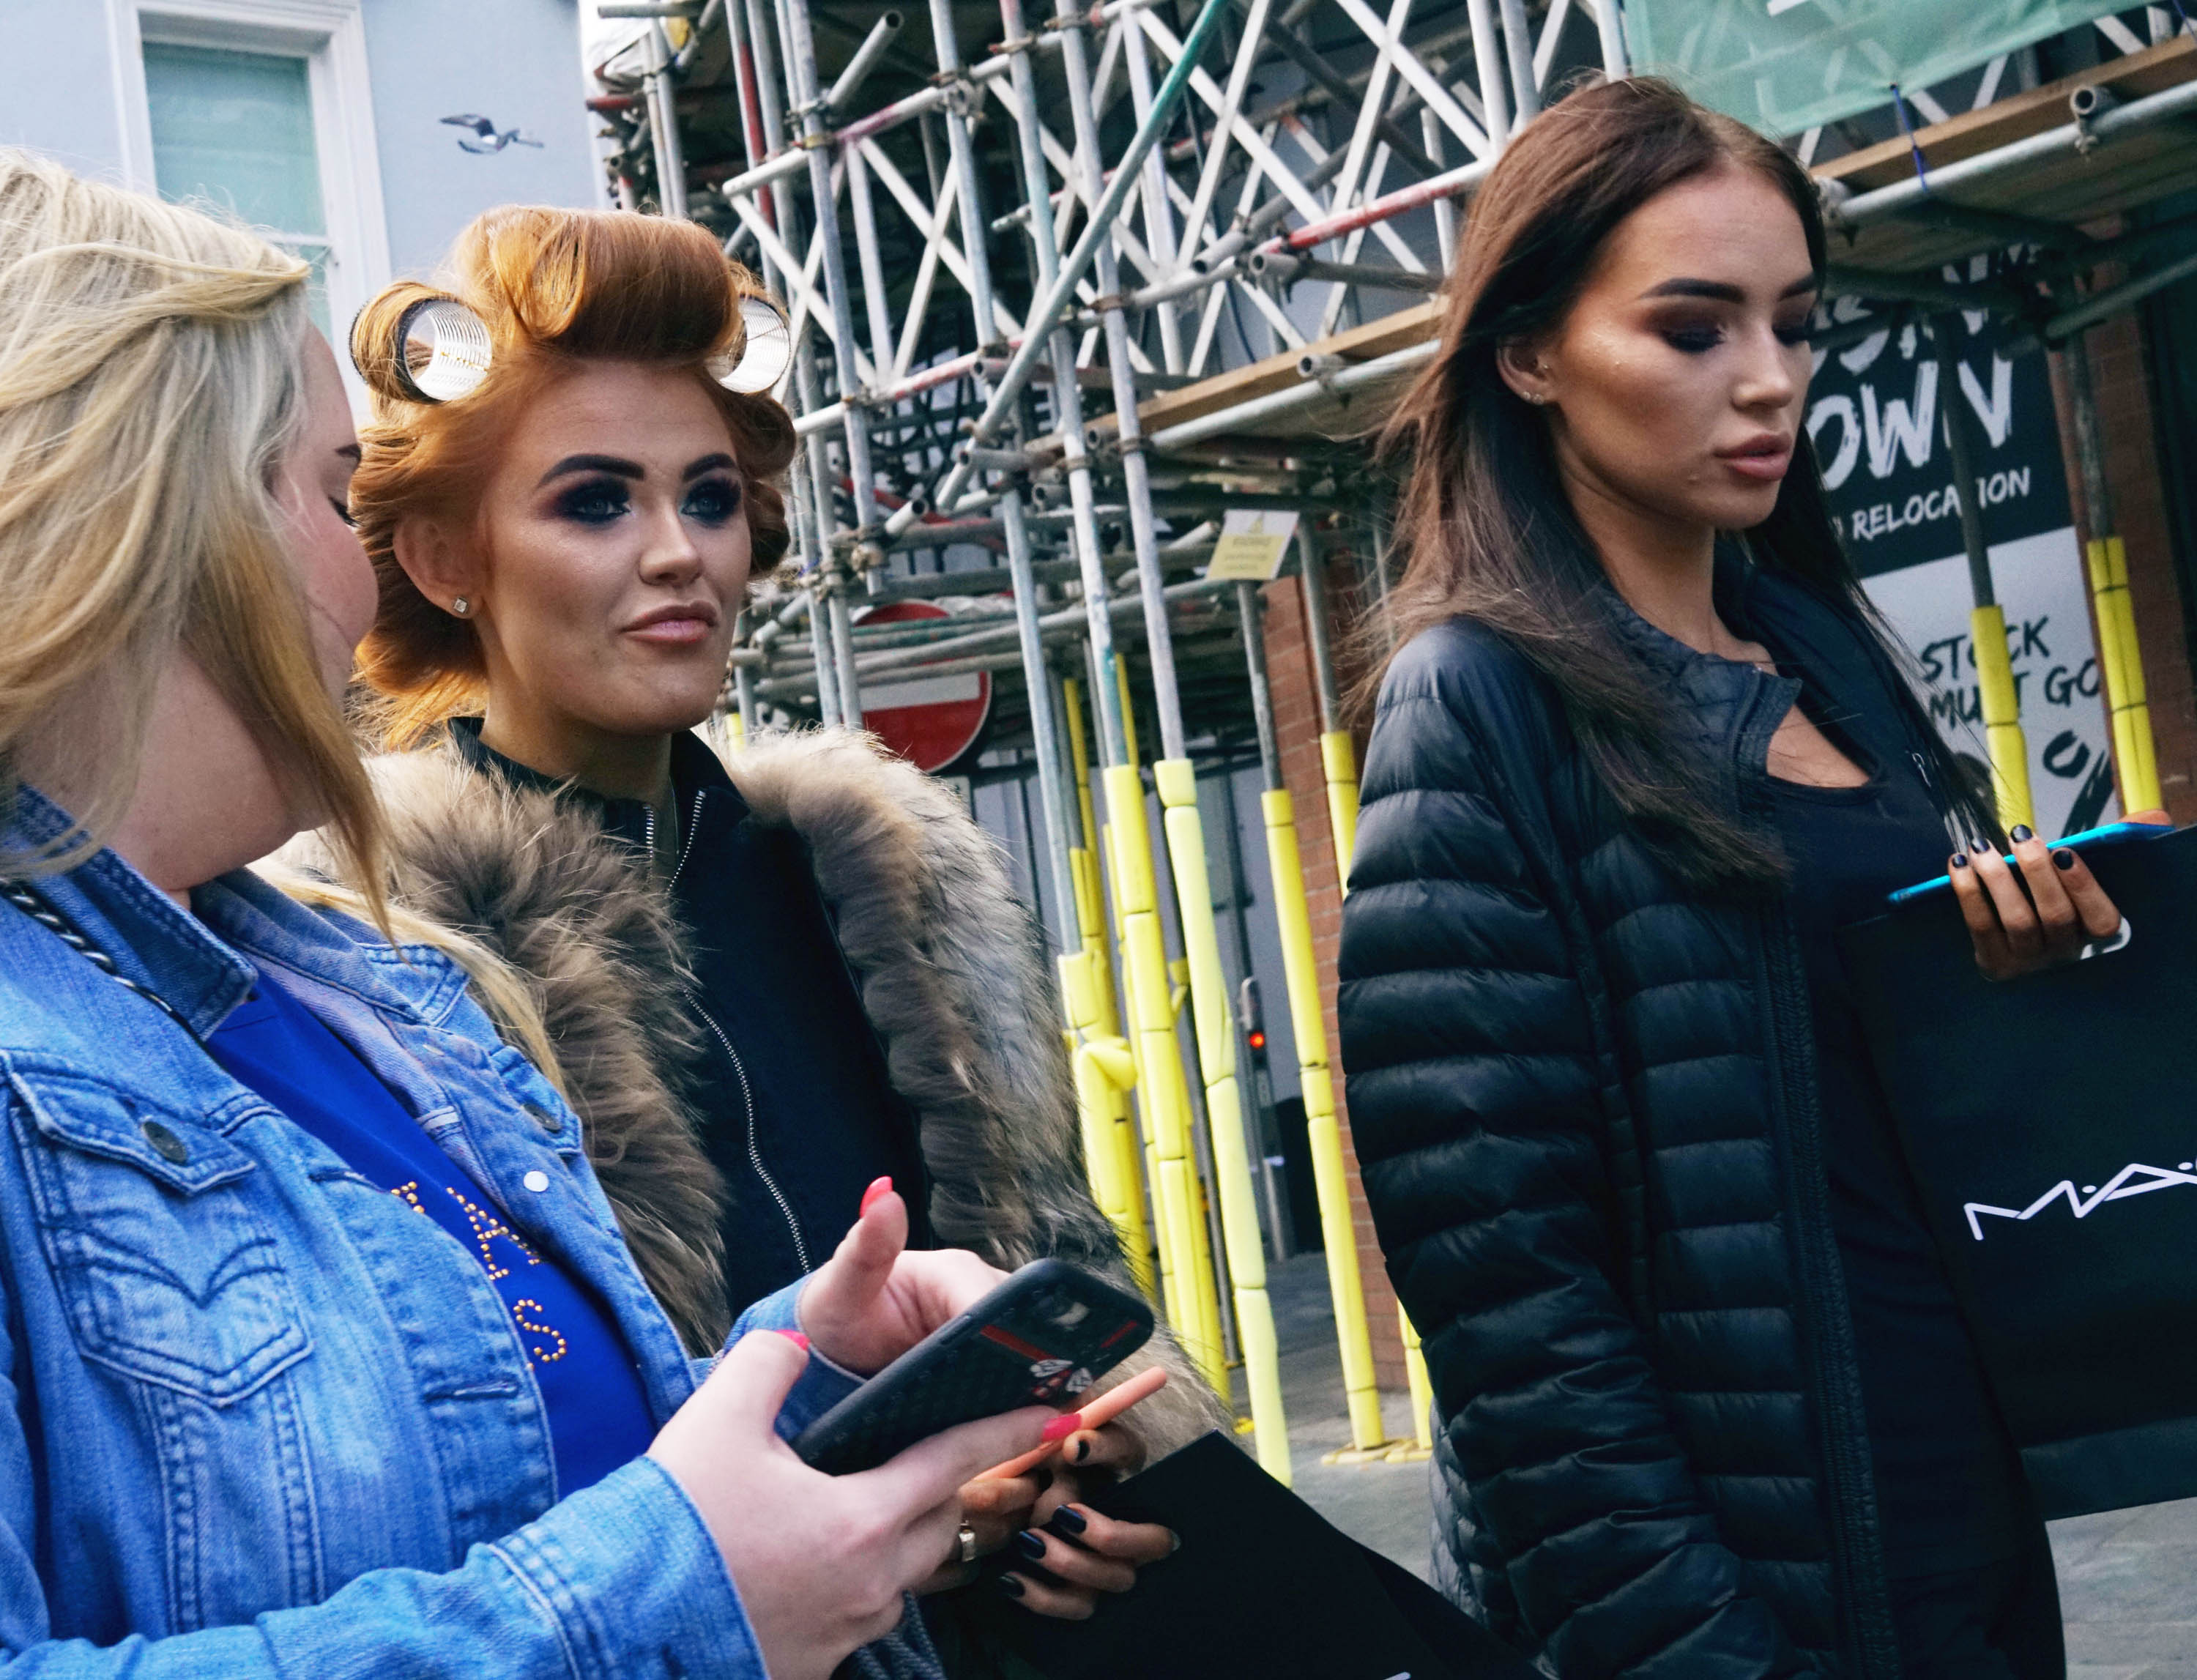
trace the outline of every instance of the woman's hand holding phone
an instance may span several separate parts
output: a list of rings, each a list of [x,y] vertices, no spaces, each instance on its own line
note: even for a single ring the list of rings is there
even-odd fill
[[[908,1222],[907,1206],[886,1178],[869,1185],[856,1221],[830,1260],[812,1274],[799,1299],[799,1321],[813,1347],[849,1371],[865,1376],[876,1373],[1006,1280],[1007,1274],[964,1249],[906,1251]]]
[[[2121,916],[2077,849],[2049,846],[2025,826],[2016,826],[2012,837],[2015,868],[2010,868],[1993,845],[1985,843],[1950,859],[1949,875],[1981,970],[1992,981],[2013,979],[2077,959],[2090,941],[2112,937],[2119,929]],[[2162,811],[2134,814],[2130,822],[2167,822]]]
[[[808,1358],[807,1338],[762,1332],[745,1336],[658,1435],[648,1454],[687,1494],[720,1550],[774,1680],[825,1680],[848,1654],[898,1625],[904,1592],[919,1584],[956,1545],[963,1487],[986,1469],[1039,1445],[1055,1412],[1033,1405],[940,1432],[873,1469],[834,1478],[809,1468],[774,1432],[776,1416]],[[1004,1275],[972,1255],[947,1252],[904,1254],[906,1208],[890,1193],[869,1196],[861,1219],[803,1294],[801,1316],[819,1350],[851,1370],[878,1369],[989,1292]]]

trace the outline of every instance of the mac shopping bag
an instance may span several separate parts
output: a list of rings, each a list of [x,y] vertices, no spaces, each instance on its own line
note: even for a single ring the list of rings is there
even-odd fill
[[[2087,860],[2128,921],[2128,943],[2118,950],[2010,982],[1985,981],[1954,902],[1944,894],[1843,930],[1841,942],[1874,1060],[1932,1228],[2043,1515],[2058,1517],[2197,1496],[2197,830],[2098,849]]]

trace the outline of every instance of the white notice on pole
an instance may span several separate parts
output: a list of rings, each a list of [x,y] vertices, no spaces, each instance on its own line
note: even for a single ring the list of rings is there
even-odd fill
[[[1258,582],[1272,581],[1278,574],[1299,519],[1296,513],[1277,510],[1240,509],[1229,511],[1224,517],[1223,530],[1207,573],[1208,579]]]

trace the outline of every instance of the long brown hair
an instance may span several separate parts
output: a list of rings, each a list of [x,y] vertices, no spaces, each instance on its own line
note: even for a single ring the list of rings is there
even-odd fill
[[[1409,469],[1394,521],[1407,565],[1389,600],[1389,630],[1399,646],[1428,626],[1463,615],[1495,629],[1551,682],[1586,758],[1640,834],[1679,876],[1697,885],[1768,885],[1783,879],[1781,854],[1765,831],[1722,808],[1709,763],[1689,744],[1667,692],[1620,627],[1627,612],[1562,486],[1546,419],[1510,389],[1496,368],[1501,346],[1552,330],[1574,306],[1604,244],[1624,219],[1663,190],[1724,167],[1753,171],[1779,189],[1800,218],[1815,271],[1825,269],[1828,245],[1816,193],[1803,169],[1783,150],[1742,124],[1694,103],[1670,83],[1644,78],[1585,85],[1539,115],[1504,153],[1475,200],[1459,249],[1439,352],[1403,398],[1380,436],[1381,456]],[[1848,617],[1897,673],[1904,663],[1836,540],[1815,456],[1803,435],[1770,518],[1743,536],[1756,565],[1800,580]],[[1927,762],[1933,790],[1966,832],[1996,837],[1998,823],[1973,779],[1939,737],[1904,680],[1892,684]]]
[[[448,260],[446,289],[403,281],[385,289],[362,311],[351,331],[352,356],[373,391],[374,422],[362,431],[362,461],[352,484],[351,507],[379,579],[380,601],[374,627],[360,651],[359,677],[383,698],[375,720],[385,744],[405,746],[446,719],[478,708],[486,673],[473,628],[422,596],[394,555],[397,528],[410,514],[469,520],[514,418],[564,371],[585,360],[631,361],[687,369],[724,418],[744,482],[755,573],[764,574],[783,558],[790,542],[782,496],[773,481],[785,471],[797,446],[791,416],[768,397],[737,393],[719,384],[710,368],[744,348],[741,299],[762,294],[760,284],[696,223],[632,213],[510,206],[484,213],[461,234]],[[494,348],[490,374],[476,391],[436,405],[413,401],[394,374],[395,328],[414,302],[454,294],[484,321]]]

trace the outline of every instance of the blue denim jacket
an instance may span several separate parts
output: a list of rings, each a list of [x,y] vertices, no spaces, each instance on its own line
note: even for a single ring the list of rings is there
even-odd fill
[[[695,1509],[666,1473],[645,1457],[560,1502],[541,1398],[510,1318],[474,1259],[222,1071],[178,1025],[23,913],[0,901],[0,1654],[9,1674],[254,1678],[409,1676],[762,1678],[765,1672],[736,1590]],[[462,972],[429,948],[393,948],[350,919],[307,910],[245,872],[200,889],[190,917],[108,851],[40,888],[73,923],[204,1034],[247,994],[254,960],[280,966],[322,1018],[363,1057],[530,1245],[550,1251],[600,1295],[629,1342],[659,1424],[702,1376],[641,1282],[582,1150],[577,1119],[468,997]],[[779,1421],[786,1433],[848,1391],[849,1379],[815,1358]],[[26,789],[6,838],[11,851],[64,833],[65,814]],[[751,1309],[735,1331],[792,1324],[791,1289]]]

